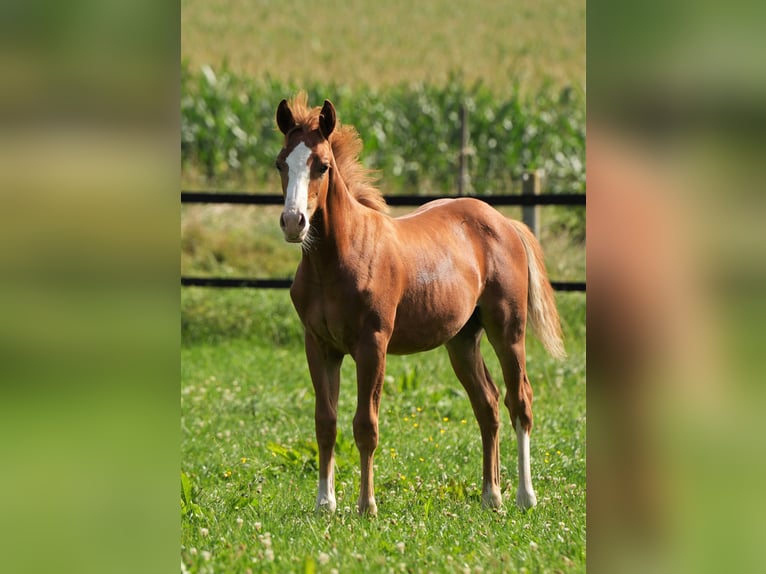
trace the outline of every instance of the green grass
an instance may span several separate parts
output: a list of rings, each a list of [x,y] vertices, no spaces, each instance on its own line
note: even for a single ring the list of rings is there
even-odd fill
[[[320,4],[299,0],[275,2],[240,0],[183,0],[181,14],[181,54],[196,70],[206,64],[216,68],[226,61],[235,72],[258,78],[266,77],[281,81],[319,82],[382,88],[410,82],[446,83],[452,73],[459,73],[469,84],[479,79],[501,93],[516,81],[533,91],[550,82],[559,87],[572,86],[583,90],[585,86],[585,2],[581,0],[540,0],[509,3],[492,0],[475,0],[471,2],[445,2],[441,0],[369,2],[365,0],[327,0]]]
[[[351,428],[356,394],[352,359],[343,364],[336,456],[338,511],[333,517],[313,515],[317,460],[313,424],[313,393],[302,348],[302,332],[286,291],[186,289],[182,291],[182,492],[181,496],[182,560],[190,572],[349,572],[364,569],[371,572],[538,571],[583,571],[585,567],[585,297],[581,294],[558,294],[569,358],[560,364],[549,358],[536,340],[528,339],[529,375],[535,391],[535,427],[532,437],[532,472],[540,504],[525,515],[513,506],[516,483],[515,440],[505,411],[501,439],[501,474],[507,507],[498,513],[481,509],[481,449],[478,429],[465,393],[455,378],[444,349],[403,357],[390,357],[381,409],[380,442],[376,458],[376,493],[380,515],[375,519],[359,518],[354,511],[359,479],[358,459]],[[484,355],[496,381],[500,380],[498,363],[487,346]]]

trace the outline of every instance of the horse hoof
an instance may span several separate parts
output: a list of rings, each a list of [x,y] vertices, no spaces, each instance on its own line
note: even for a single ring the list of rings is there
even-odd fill
[[[362,516],[377,517],[377,507],[376,503],[374,499],[371,499],[365,503],[361,501],[358,502],[357,508],[359,515]]]
[[[324,501],[317,501],[315,508],[315,513],[320,514],[333,514],[336,510],[336,502],[333,500],[326,500]]]
[[[501,494],[499,490],[494,490],[482,493],[482,503],[483,507],[491,509],[498,509],[502,507],[502,498]]]
[[[501,508],[503,504],[501,491],[498,485],[494,485],[486,481],[482,490],[482,504],[484,508],[497,509]]]
[[[528,490],[518,489],[516,499],[516,504],[518,508],[525,511],[537,505],[537,501],[536,495],[533,490],[527,491]]]

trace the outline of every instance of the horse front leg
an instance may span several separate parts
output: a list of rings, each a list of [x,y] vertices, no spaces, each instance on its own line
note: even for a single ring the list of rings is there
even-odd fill
[[[378,513],[374,494],[373,463],[374,455],[378,442],[378,414],[385,373],[386,351],[389,337],[377,333],[359,346],[355,355],[357,367],[357,409],[353,422],[354,438],[360,454],[361,475],[360,492],[357,507],[358,513],[374,516]]]
[[[334,478],[334,452],[337,428],[337,410],[341,367],[343,355],[324,344],[307,332],[305,338],[306,355],[315,392],[315,425],[319,456],[319,477],[315,511],[325,511],[334,512],[337,506],[336,502]]]

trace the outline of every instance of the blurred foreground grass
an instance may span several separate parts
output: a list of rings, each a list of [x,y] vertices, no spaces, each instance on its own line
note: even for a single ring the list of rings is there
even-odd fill
[[[764,433],[758,430],[764,407],[764,329],[764,311],[766,240],[761,223],[766,213],[763,189],[766,76],[762,65],[763,41],[757,25],[766,15],[763,4],[741,1],[725,7],[706,3],[650,1],[639,8],[607,2],[589,3],[588,215],[589,437],[589,565],[606,572],[656,571],[679,572],[759,571],[762,567],[762,546],[754,534],[766,506],[762,486],[766,477]]]
[[[129,5],[78,0],[64,4],[45,1],[4,3],[0,11],[0,65],[4,74],[0,96],[0,384],[0,453],[4,471],[0,480],[0,529],[4,572],[166,572],[177,567],[177,531],[178,405],[178,172],[178,95],[177,6],[140,1]]]

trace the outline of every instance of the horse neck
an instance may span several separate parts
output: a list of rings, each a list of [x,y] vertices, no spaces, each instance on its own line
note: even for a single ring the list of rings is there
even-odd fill
[[[317,209],[321,211],[322,225],[317,242],[316,248],[303,253],[320,255],[325,259],[329,258],[337,260],[348,256],[353,249],[352,235],[364,216],[364,210],[353,198],[333,158],[331,166],[330,178],[326,192],[320,199]]]
[[[325,220],[328,224],[327,229],[341,248],[344,241],[350,241],[350,230],[353,224],[353,214],[356,204],[333,157],[332,164],[332,170],[325,199]]]

